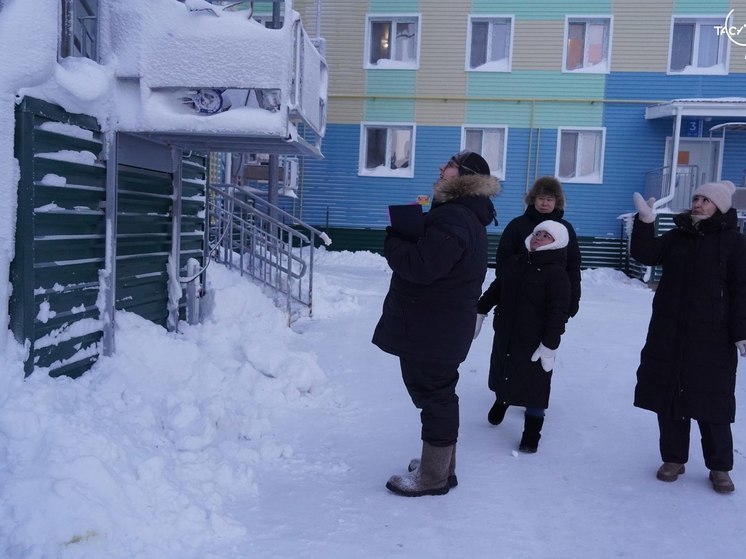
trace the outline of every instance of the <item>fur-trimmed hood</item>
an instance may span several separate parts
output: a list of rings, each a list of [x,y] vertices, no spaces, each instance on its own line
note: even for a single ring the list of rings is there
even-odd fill
[[[499,181],[494,177],[490,175],[465,175],[447,179],[440,180],[434,185],[433,203],[437,204],[451,201],[459,198],[479,196],[490,198],[499,193],[500,189]]]

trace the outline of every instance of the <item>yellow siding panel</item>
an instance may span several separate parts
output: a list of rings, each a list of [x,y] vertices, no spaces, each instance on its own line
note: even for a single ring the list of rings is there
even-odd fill
[[[612,40],[611,69],[614,72],[667,72],[669,44],[673,0],[653,2],[642,0],[614,1]]]
[[[368,6],[368,2],[349,2],[345,0],[324,0],[321,22],[321,37],[334,38],[326,42],[326,58],[330,73],[329,86],[329,94],[340,93],[348,94],[353,93],[363,94],[365,90],[364,55],[365,18]],[[296,0],[294,7],[302,16],[305,28],[315,36],[316,20],[316,0]],[[345,76],[343,81],[334,76]],[[330,117],[333,112],[330,106]]]
[[[328,107],[328,122],[338,124],[347,123],[356,124],[363,120],[364,110],[364,101],[362,97],[355,98],[341,97],[334,97],[330,96]]]
[[[515,20],[512,67],[513,71],[520,70],[534,70],[561,71],[562,63],[564,32],[564,19],[551,21],[529,20]]]
[[[449,3],[449,10],[444,10],[442,6],[434,5],[422,6],[422,31],[420,57],[420,68],[417,74],[417,93],[423,95],[459,96],[464,94],[466,87],[466,76],[464,71],[466,52],[467,15],[470,4],[470,0],[459,0]]]

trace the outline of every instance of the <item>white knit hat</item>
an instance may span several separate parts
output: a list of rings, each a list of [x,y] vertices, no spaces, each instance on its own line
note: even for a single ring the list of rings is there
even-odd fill
[[[551,250],[567,247],[569,240],[569,234],[567,229],[562,223],[551,220],[545,220],[538,224],[530,235],[525,240],[525,246],[530,252],[530,242],[533,235],[539,231],[544,231],[548,233],[554,238],[553,242],[535,249],[538,251]]]
[[[696,196],[702,196],[707,198],[714,203],[721,213],[725,213],[732,207],[732,197],[736,188],[733,182],[726,180],[721,181],[706,183],[698,187],[693,193],[692,198]]]

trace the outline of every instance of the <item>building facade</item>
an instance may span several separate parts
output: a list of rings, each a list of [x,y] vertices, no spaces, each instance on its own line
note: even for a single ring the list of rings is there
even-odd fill
[[[293,207],[304,221],[332,231],[336,247],[379,249],[389,204],[420,202],[426,209],[439,165],[465,147],[483,154],[504,187],[496,203],[499,224],[490,226],[489,233],[496,238],[510,219],[524,212],[524,194],[538,176],[555,175],[562,181],[568,199],[565,217],[573,224],[582,240],[619,239],[625,237],[620,215],[632,211],[631,196],[635,190],[668,200],[663,205],[672,210],[687,205],[691,189],[704,181],[723,178],[743,187],[746,164],[746,135],[733,124],[746,121],[746,33],[737,34],[746,21],[746,0],[571,0],[567,1],[509,0],[368,0],[364,1],[322,0],[296,3],[310,31],[320,24],[330,71],[328,120],[324,161],[303,161],[299,199]]]

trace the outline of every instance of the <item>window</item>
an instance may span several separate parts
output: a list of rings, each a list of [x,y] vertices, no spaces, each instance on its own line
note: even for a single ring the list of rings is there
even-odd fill
[[[98,0],[62,0],[62,29],[60,47],[60,57],[85,57],[98,61],[98,28],[97,24],[98,10]]]
[[[610,68],[611,38],[611,17],[566,17],[563,72],[609,73]]]
[[[513,18],[498,16],[470,16],[469,25],[467,60],[467,70],[495,71],[508,72],[511,68]]]
[[[466,149],[478,153],[484,157],[490,167],[491,174],[501,179],[505,179],[505,164],[507,140],[507,127],[464,127],[462,130],[462,149]]]
[[[367,27],[366,53],[365,68],[417,69],[419,61],[419,16],[368,16]]]
[[[605,135],[605,128],[571,129],[560,129],[558,131],[558,146],[557,151],[556,174],[561,181],[580,183],[601,183],[603,179],[603,166]]]
[[[361,139],[360,170],[358,174],[372,176],[385,176],[408,177],[413,176],[413,163],[414,125],[365,124],[361,125]]]
[[[728,39],[726,34],[718,35],[715,26],[724,25],[721,18],[674,18],[672,22],[671,43],[669,58],[669,73],[716,74],[727,74]]]

